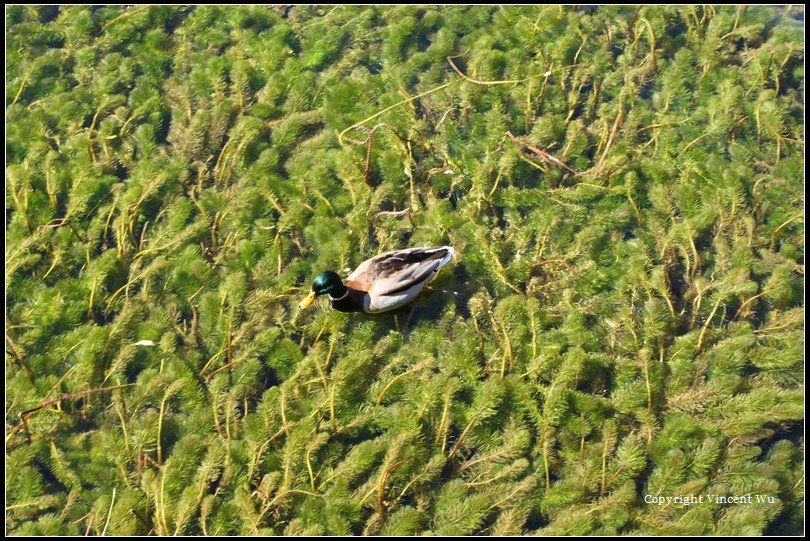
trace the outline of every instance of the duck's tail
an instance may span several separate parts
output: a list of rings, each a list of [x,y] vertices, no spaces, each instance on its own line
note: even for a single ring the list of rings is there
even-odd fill
[[[443,250],[447,252],[445,256],[440,260],[436,270],[440,269],[452,259],[454,254],[454,248],[450,246],[443,246],[443,247],[435,249],[436,251]]]

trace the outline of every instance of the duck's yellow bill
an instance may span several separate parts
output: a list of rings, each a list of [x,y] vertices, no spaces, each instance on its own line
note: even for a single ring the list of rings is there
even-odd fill
[[[311,305],[315,300],[317,296],[314,292],[310,292],[310,293],[299,305],[299,309],[304,309]]]

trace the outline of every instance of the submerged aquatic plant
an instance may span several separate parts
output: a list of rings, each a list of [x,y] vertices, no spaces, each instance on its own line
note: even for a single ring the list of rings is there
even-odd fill
[[[12,6],[7,8],[6,529],[13,535],[629,534],[740,535],[799,532],[803,529],[804,12],[802,7],[537,7],[328,7]],[[351,268],[376,253],[401,247],[455,246],[457,262],[412,306],[385,318],[320,310],[301,314],[297,305],[315,275],[327,268]],[[774,503],[657,505],[646,496],[771,495]]]

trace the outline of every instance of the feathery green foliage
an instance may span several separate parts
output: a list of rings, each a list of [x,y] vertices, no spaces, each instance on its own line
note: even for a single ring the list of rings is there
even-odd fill
[[[9,6],[6,11],[6,240],[6,529],[13,535],[635,534],[744,535],[799,532],[803,529],[804,8],[735,6],[491,7]],[[387,249],[445,244],[455,246],[456,258],[416,303],[394,314],[376,317],[296,308],[314,277],[325,269],[343,270]],[[646,497],[773,495],[774,503],[651,504]]]

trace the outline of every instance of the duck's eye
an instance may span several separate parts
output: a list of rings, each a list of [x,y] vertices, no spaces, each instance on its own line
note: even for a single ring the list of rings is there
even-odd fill
[[[330,286],[325,284],[315,284],[312,289],[314,293],[318,295],[322,295],[327,293],[330,288]]]

